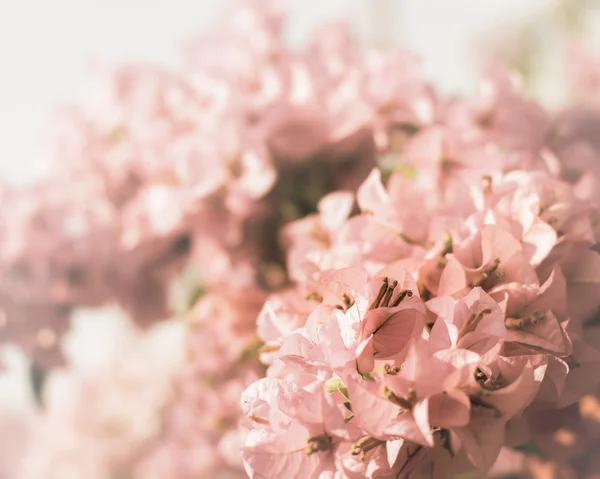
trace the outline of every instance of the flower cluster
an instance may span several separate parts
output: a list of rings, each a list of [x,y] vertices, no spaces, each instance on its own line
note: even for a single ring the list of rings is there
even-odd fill
[[[0,343],[15,341],[34,359],[35,369],[48,369],[60,359],[61,343],[74,309],[116,303],[138,325],[148,326],[174,315],[172,291],[184,284],[184,359],[177,370],[160,367],[134,348],[122,366],[120,360],[89,378],[75,375],[58,384],[62,398],[54,400],[50,389],[21,472],[23,478],[59,474],[164,478],[230,477],[319,479],[447,477],[464,473],[492,474],[529,467],[533,475],[547,467],[574,469],[583,477],[597,465],[589,453],[600,445],[600,379],[596,371],[600,362],[600,145],[595,133],[599,123],[595,63],[578,50],[573,77],[581,101],[554,115],[525,97],[518,77],[495,64],[488,68],[475,101],[442,98],[421,78],[416,57],[396,47],[378,48],[363,45],[340,23],[317,30],[303,49],[290,49],[282,35],[284,17],[275,0],[241,0],[214,31],[187,44],[183,65],[172,70],[150,65],[130,65],[113,72],[107,88],[84,108],[67,110],[58,126],[51,170],[33,189],[0,191],[9,208],[0,220]]]
[[[27,435],[18,452],[8,463],[13,466],[10,478],[17,479],[74,479],[83,477],[98,479],[132,477],[141,457],[152,447],[159,437],[162,426],[159,411],[167,405],[173,393],[171,381],[174,370],[180,365],[179,352],[173,339],[180,339],[181,328],[175,329],[172,324],[157,325],[142,334],[122,319],[115,327],[92,330],[96,342],[105,343],[99,363],[73,348],[69,351],[70,369],[55,372],[48,378],[43,393],[43,409],[30,413]],[[72,339],[84,340],[85,328],[79,330]],[[87,325],[93,325],[91,315],[86,314]],[[100,314],[107,315],[112,312],[104,310]],[[19,437],[15,435],[15,449]]]
[[[172,315],[169,300],[170,285],[185,263],[196,267],[203,288],[221,288],[223,275],[232,273],[269,289],[273,267],[282,264],[282,254],[273,234],[284,223],[313,211],[317,200],[333,188],[356,188],[388,146],[390,124],[414,127],[427,119],[430,93],[418,77],[416,61],[411,54],[398,50],[386,53],[363,48],[340,24],[320,31],[302,52],[286,47],[281,32],[283,17],[273,1],[244,1],[219,25],[219,29],[189,44],[182,67],[170,70],[152,65],[128,65],[113,72],[106,87],[84,107],[67,109],[57,126],[49,172],[32,189],[2,191],[3,201],[11,206],[0,225],[2,237],[0,303],[6,314],[0,323],[0,341],[16,341],[40,363],[50,363],[55,358],[72,309],[118,302],[138,324],[147,325]]]
[[[286,223],[316,211],[318,201],[324,194],[337,189],[355,190],[368,175],[382,153],[405,143],[411,131],[426,123],[432,101],[431,91],[419,77],[417,63],[412,55],[398,49],[384,51],[359,45],[344,25],[334,24],[317,32],[304,51],[295,51],[285,45],[280,35],[273,35],[271,10],[257,7],[256,1],[249,10],[240,9],[224,22],[218,36],[192,44],[192,70],[203,79],[216,77],[229,92],[227,107],[242,110],[227,115],[227,121],[245,125],[267,154],[265,166],[253,170],[256,176],[247,180],[247,185],[256,185],[273,168],[274,178],[266,196],[248,201],[243,211],[250,211],[238,236],[239,248],[226,248],[228,235],[215,236],[215,230],[231,233],[232,224],[225,224],[224,206],[210,225],[195,231],[193,261],[201,271],[204,293],[187,315],[186,362],[176,380],[177,398],[165,413],[165,440],[145,459],[140,477],[211,477],[219,473],[243,478],[242,459],[238,451],[246,433],[240,425],[239,397],[245,388],[264,374],[257,352],[261,345],[256,338],[256,319],[268,294],[289,284],[284,249],[278,235]],[[242,140],[239,132],[223,140],[221,131],[218,137],[228,147]],[[249,49],[258,38],[268,55]],[[222,46],[219,59],[214,58],[214,41]],[[222,198],[220,205],[231,206],[230,200]],[[383,77],[389,78],[383,89],[379,79]],[[231,62],[222,62],[222,54],[232,58]],[[228,179],[222,186],[231,189],[233,184]],[[205,176],[189,179],[193,185]],[[253,61],[246,64],[249,53]],[[215,167],[211,163],[206,175]]]
[[[288,268],[295,285],[266,301],[258,320],[257,332],[265,344],[261,358],[270,365],[266,376],[245,390],[241,400],[249,433],[242,452],[249,477],[325,478],[330,477],[445,477],[474,470],[489,471],[505,447],[526,449],[542,432],[560,432],[560,418],[548,426],[548,418],[597,390],[600,355],[591,331],[600,302],[600,255],[595,251],[598,243],[598,211],[587,195],[599,191],[589,186],[594,170],[574,178],[566,151],[575,147],[581,132],[570,130],[576,138],[554,136],[552,146],[546,142],[552,127],[549,116],[539,106],[524,99],[514,78],[494,67],[485,79],[480,100],[472,104],[454,102],[437,104],[433,121],[413,133],[400,152],[392,150],[385,183],[379,170],[374,170],[355,194],[340,191],[325,196],[319,204],[319,212],[287,226],[283,235],[288,248]]]

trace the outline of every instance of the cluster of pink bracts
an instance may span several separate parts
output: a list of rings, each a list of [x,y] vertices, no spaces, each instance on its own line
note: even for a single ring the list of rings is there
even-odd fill
[[[139,325],[169,318],[168,290],[185,264],[195,272],[203,293],[187,314],[186,359],[175,379],[175,394],[163,416],[163,436],[115,473],[142,479],[226,477],[321,479],[450,477],[467,472],[502,474],[509,456],[514,470],[545,467],[548,456],[578,478],[596,470],[593,452],[600,450],[600,350],[600,253],[600,166],[598,70],[580,59],[574,79],[586,101],[554,115],[524,97],[517,79],[498,66],[489,69],[474,102],[440,99],[420,77],[416,60],[403,50],[363,47],[339,24],[319,31],[303,51],[290,50],[281,38],[282,14],[270,4],[256,1],[243,3],[213,34],[190,44],[184,67],[171,73],[154,67],[130,67],[117,72],[108,93],[94,107],[70,113],[59,138],[55,168],[33,191],[2,191],[9,208],[2,220],[0,341],[17,341],[41,366],[55,363],[72,308],[118,302]]]
[[[458,163],[443,166],[443,147],[438,149],[439,171],[420,169],[430,151],[421,149],[424,137],[430,146],[443,137],[445,126],[432,126],[416,134],[404,158],[418,160],[410,179],[394,172],[384,188],[378,170],[367,179],[355,196],[361,213],[348,217],[354,201],[353,194],[333,193],[322,199],[320,213],[288,228],[290,243],[290,275],[296,280],[294,288],[267,301],[258,321],[259,336],[265,341],[263,359],[271,364],[267,375],[246,390],[241,401],[251,429],[244,446],[244,458],[250,477],[345,477],[446,477],[475,467],[486,473],[504,445],[521,446],[533,439],[527,432],[557,408],[567,407],[597,388],[600,353],[587,344],[589,322],[599,304],[600,255],[591,248],[596,243],[592,208],[576,195],[572,186],[541,169],[516,169],[506,174],[489,161],[477,141],[464,147],[463,154],[476,152],[481,162],[476,168]]]

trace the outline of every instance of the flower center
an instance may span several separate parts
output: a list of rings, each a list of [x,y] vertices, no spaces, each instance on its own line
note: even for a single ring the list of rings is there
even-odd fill
[[[562,359],[567,363],[567,364],[570,370],[575,369],[581,367],[581,363],[578,362],[576,358],[572,357],[574,356],[572,355]]]
[[[342,294],[342,298],[343,304],[339,305],[336,305],[335,308],[343,311],[347,311],[348,309],[354,305],[355,301],[345,292]]]
[[[495,258],[484,266],[479,276],[474,279],[470,282],[471,287],[481,287],[486,291],[492,288],[500,278],[502,278],[506,273],[497,270],[500,264],[500,258]]]
[[[319,451],[326,451],[330,450],[331,446],[331,437],[327,433],[323,433],[323,434],[312,436],[307,439],[307,445],[304,449],[305,455],[310,455]]]
[[[508,385],[500,373],[497,378],[490,378],[482,371],[478,368],[475,374],[475,378],[478,383],[481,387],[487,391],[494,391],[502,388]]]

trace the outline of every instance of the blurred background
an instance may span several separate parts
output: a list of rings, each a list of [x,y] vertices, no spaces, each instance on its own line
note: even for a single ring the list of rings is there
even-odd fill
[[[218,0],[25,0],[13,1],[1,0],[0,8],[0,179],[16,186],[26,186],[42,175],[46,167],[45,148],[56,110],[63,104],[84,102],[94,89],[101,73],[120,63],[143,61],[176,67],[180,59],[180,50],[185,41],[216,23],[225,2]],[[560,107],[565,95],[565,39],[574,35],[595,46],[600,36],[600,2],[580,0],[504,0],[500,2],[483,2],[478,0],[288,0],[290,14],[285,33],[291,44],[301,45],[316,26],[332,19],[346,19],[363,39],[378,43],[399,43],[421,56],[425,78],[445,94],[470,95],[475,91],[482,66],[490,56],[501,57],[524,74],[530,94],[551,107]],[[138,365],[141,371],[158,367],[170,368],[178,361],[181,324],[168,324],[141,341],[117,309],[106,308],[92,311],[78,311],[66,343],[67,355],[83,370],[96,371],[119,364],[118,356],[124,350],[141,349],[152,362]],[[5,346],[0,351],[7,367],[0,374],[0,407],[27,415],[35,409],[27,360],[15,347]]]
[[[171,65],[178,63],[180,48],[184,41],[214,23],[222,6],[219,0],[155,0],[148,2],[137,0],[55,0],[51,2],[23,0],[18,2],[3,2],[0,6],[0,57],[2,64],[0,99],[0,164],[2,176],[20,184],[30,181],[40,170],[39,163],[43,157],[43,139],[56,108],[66,102],[81,101],[89,94],[100,69],[122,62],[142,60]],[[475,87],[484,51],[523,47],[522,29],[532,32],[530,41],[541,43],[545,49],[535,52],[537,68],[554,69],[554,75],[538,86],[539,94],[551,101],[560,97],[561,49],[557,37],[567,22],[566,11],[574,10],[583,21],[582,27],[591,38],[599,22],[597,2],[552,0],[507,0],[490,4],[473,0],[457,0],[450,2],[442,0],[332,0],[327,2],[287,0],[291,12],[287,34],[291,42],[300,44],[318,24],[335,18],[348,20],[363,37],[379,41],[400,43],[421,55],[426,77],[444,92],[471,93]]]

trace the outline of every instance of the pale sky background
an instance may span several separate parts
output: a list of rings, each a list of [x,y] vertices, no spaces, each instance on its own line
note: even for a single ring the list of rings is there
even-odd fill
[[[132,59],[176,64],[181,43],[216,20],[218,10],[227,2],[214,0],[0,0],[0,177],[22,185],[35,178],[37,161],[43,157],[42,138],[52,120],[53,108],[70,101],[83,100],[94,84],[92,65],[112,65]],[[550,0],[506,0],[491,2],[470,0],[289,0],[292,10],[289,34],[292,41],[301,42],[315,25],[329,18],[347,18],[365,37],[394,39],[421,54],[426,76],[445,92],[468,93],[476,86],[477,65],[472,62],[477,49],[476,39],[491,31],[510,33],[514,25],[547,11],[554,2]],[[9,372],[0,377],[0,404],[28,404],[23,361],[13,352],[9,357]],[[389,9],[384,31],[373,28],[373,5]],[[82,335],[79,351],[93,351],[101,332]],[[104,333],[104,344],[116,330],[108,320]]]

